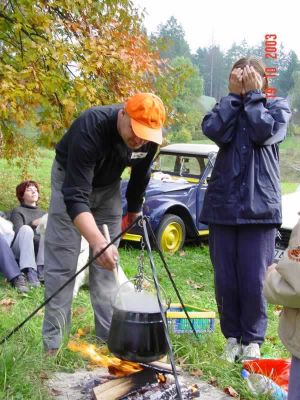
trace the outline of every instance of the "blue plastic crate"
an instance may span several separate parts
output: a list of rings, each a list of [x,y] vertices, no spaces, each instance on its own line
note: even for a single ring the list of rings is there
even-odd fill
[[[214,331],[215,319],[215,312],[201,309],[190,305],[185,305],[185,310],[187,311],[196,332],[200,334],[206,333],[210,333]],[[179,303],[172,303],[169,308],[167,312],[167,317],[169,329],[172,333],[179,334],[193,333],[190,325],[186,315]]]

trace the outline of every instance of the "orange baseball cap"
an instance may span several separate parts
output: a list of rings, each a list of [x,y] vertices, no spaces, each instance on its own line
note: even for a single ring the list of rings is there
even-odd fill
[[[157,96],[151,93],[139,93],[132,96],[125,102],[124,109],[131,119],[131,125],[136,136],[145,140],[154,142],[158,144],[162,144],[162,129],[166,116],[165,109],[162,100]]]

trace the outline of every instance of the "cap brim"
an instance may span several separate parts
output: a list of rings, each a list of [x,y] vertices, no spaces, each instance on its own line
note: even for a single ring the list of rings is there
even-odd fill
[[[131,119],[131,125],[135,135],[142,139],[154,142],[160,145],[162,144],[162,128],[154,129],[146,126],[138,122],[132,118]]]

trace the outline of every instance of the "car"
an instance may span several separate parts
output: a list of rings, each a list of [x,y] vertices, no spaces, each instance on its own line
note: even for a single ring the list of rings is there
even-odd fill
[[[300,206],[300,185],[295,192],[283,195],[282,198],[282,224],[278,231],[275,247],[275,257],[274,261],[277,262],[283,255],[285,250],[288,246],[289,241],[292,230],[296,224],[299,218]]]
[[[195,240],[208,235],[208,226],[201,223],[199,219],[207,186],[214,164],[218,150],[218,146],[211,144],[192,144],[176,143],[161,148],[153,163],[151,178],[145,193],[145,200],[143,206],[143,215],[148,217],[152,228],[155,234],[160,251],[173,253],[181,249],[186,240]],[[128,240],[140,241],[142,234],[141,227],[135,226],[131,231],[124,235],[123,239]],[[124,180],[121,184],[123,215],[127,213],[125,195],[128,181]]]

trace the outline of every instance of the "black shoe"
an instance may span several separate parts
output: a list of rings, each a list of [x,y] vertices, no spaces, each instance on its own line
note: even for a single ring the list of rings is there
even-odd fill
[[[38,278],[41,283],[44,283],[44,265],[38,265],[37,268],[37,274]]]
[[[38,278],[37,271],[32,268],[28,268],[26,274],[25,272],[27,280],[30,285],[30,286],[35,287],[40,287],[40,282]]]
[[[20,274],[20,275],[14,278],[10,281],[12,286],[13,287],[19,291],[21,293],[28,293],[29,289],[27,285],[26,280],[23,274]]]

